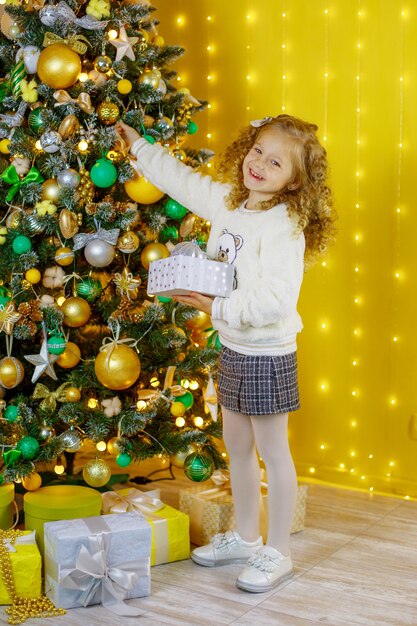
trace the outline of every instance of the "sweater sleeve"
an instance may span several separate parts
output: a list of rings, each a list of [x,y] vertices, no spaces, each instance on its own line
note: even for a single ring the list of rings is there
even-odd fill
[[[262,237],[260,242],[258,278],[253,285],[242,288],[237,287],[228,298],[221,299],[216,298],[213,318],[224,320],[230,328],[243,329],[247,327],[262,327],[274,323],[287,317],[296,311],[298,298],[304,271],[304,257],[305,241],[303,233],[295,239],[293,233],[293,225],[288,224],[279,232],[273,228],[268,230]]]
[[[228,186],[215,181],[209,176],[197,172],[168,153],[166,149],[157,144],[152,145],[141,137],[132,146],[131,153],[137,160],[133,167],[159,189],[170,196],[189,210],[203,218],[211,221],[219,207],[223,205],[224,196],[228,193]]]

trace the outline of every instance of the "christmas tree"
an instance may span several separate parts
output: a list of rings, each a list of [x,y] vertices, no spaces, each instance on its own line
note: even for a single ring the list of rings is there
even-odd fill
[[[154,298],[146,292],[149,262],[167,256],[176,243],[195,239],[203,248],[209,226],[135,172],[123,141],[113,126],[121,118],[152,142],[159,142],[176,157],[194,167],[201,167],[212,156],[209,151],[186,148],[186,137],[198,131],[192,116],[206,107],[185,88],[176,91],[172,64],[184,51],[179,47],[166,45],[158,32],[153,6],[134,0],[59,1],[44,5],[44,0],[9,0],[1,6],[0,39],[0,199],[1,203],[0,242],[0,351],[0,432],[3,456],[2,481],[20,480],[28,490],[41,484],[36,470],[56,466],[56,472],[71,471],[71,458],[87,439],[97,444],[97,454],[84,466],[83,478],[91,486],[100,487],[107,483],[111,474],[106,458],[113,454],[120,467],[157,455],[169,458],[195,480],[202,480],[224,463],[214,441],[221,436],[212,372],[218,356],[218,342],[207,315],[177,303],[168,297]]]

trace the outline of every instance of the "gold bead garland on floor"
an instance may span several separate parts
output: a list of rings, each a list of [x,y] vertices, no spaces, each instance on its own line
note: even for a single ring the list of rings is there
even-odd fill
[[[38,598],[26,598],[17,596],[13,574],[10,553],[5,544],[5,541],[15,542],[16,538],[23,535],[23,531],[15,530],[0,530],[0,576],[3,582],[7,592],[10,597],[12,604],[4,609],[9,616],[8,623],[14,625],[20,624],[30,618],[37,617],[52,617],[66,614],[66,610],[55,607],[53,603],[45,596],[43,595]]]

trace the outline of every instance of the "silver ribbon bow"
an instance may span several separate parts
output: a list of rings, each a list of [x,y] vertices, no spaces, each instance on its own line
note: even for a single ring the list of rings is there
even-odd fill
[[[116,245],[119,235],[120,229],[115,228],[115,229],[106,230],[99,227],[97,231],[93,233],[79,233],[74,236],[74,243],[73,250],[76,251],[82,248],[95,239],[99,239],[108,243],[112,245]]]
[[[112,513],[139,512],[145,515],[149,515],[163,508],[164,504],[160,498],[160,489],[148,492],[142,492],[136,489],[129,489],[124,495],[113,491],[102,493],[102,507],[104,513]]]
[[[250,125],[257,128],[261,127],[270,122],[275,118],[272,117],[265,117],[263,118],[258,120],[254,120],[250,121]]]
[[[121,563],[109,567],[107,562],[110,534],[101,534],[94,536],[89,536],[90,551],[83,545],[80,549],[73,569],[63,570],[60,582],[66,588],[82,591],[79,601],[83,606],[100,603],[114,613],[121,616],[137,616],[142,613],[137,607],[129,606],[124,603],[127,593],[133,588],[139,577],[149,574],[149,560],[146,564],[140,560]]]
[[[14,540],[10,539],[4,539],[4,544],[6,549],[10,552],[16,552],[14,545],[32,545],[36,543],[35,535],[35,531],[32,531],[27,534],[16,537]]]
[[[60,1],[56,6],[49,5],[40,11],[41,17],[47,14],[51,25],[58,19],[62,20],[70,24],[76,24],[87,30],[102,30],[106,28],[108,21],[99,21],[93,17],[88,15],[78,18],[74,12],[66,2]]]

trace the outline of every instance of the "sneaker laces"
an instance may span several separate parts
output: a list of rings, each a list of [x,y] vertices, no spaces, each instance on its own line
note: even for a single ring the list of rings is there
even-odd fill
[[[266,554],[262,552],[258,552],[249,557],[247,564],[257,569],[268,573],[272,573],[277,567],[277,563],[273,560]]]
[[[228,551],[230,548],[230,546],[233,542],[233,537],[228,536],[226,533],[219,533],[215,535],[214,535],[212,539],[212,543],[214,547],[215,548],[221,551]]]

